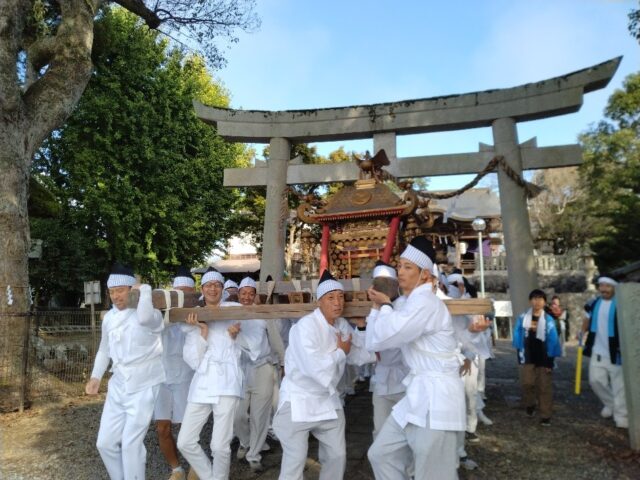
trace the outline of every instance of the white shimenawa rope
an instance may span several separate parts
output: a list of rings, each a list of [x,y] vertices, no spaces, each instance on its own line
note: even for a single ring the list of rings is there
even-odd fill
[[[317,299],[317,292],[319,281],[319,279],[313,279],[311,280],[312,290],[312,301],[316,301]]]
[[[165,299],[164,323],[165,327],[169,325],[170,321],[169,318],[169,314],[171,307],[171,299],[170,290],[164,290],[164,289],[160,291],[162,291],[164,295]]]
[[[164,321],[166,327],[170,324],[169,315],[170,317],[170,310],[173,308],[182,308],[184,305],[184,291],[172,289],[173,290],[162,290],[165,298],[165,306],[166,308],[164,314]],[[177,304],[175,307],[171,305],[171,292],[176,292],[177,296]]]

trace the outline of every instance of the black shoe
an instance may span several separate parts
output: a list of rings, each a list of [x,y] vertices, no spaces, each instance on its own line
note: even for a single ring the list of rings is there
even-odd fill
[[[480,441],[480,439],[475,433],[467,432],[465,434],[465,440],[470,443],[479,443]]]
[[[545,419],[541,419],[540,424],[541,426],[545,427],[549,427],[551,426],[551,422],[550,418],[543,418]]]
[[[528,417],[534,417],[535,407],[531,406],[532,407],[526,407],[526,413]]]

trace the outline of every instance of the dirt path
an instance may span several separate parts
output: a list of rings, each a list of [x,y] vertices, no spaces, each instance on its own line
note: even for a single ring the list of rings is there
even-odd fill
[[[554,372],[555,414],[551,428],[542,428],[536,418],[527,418],[519,405],[519,388],[514,354],[505,341],[498,345],[496,358],[488,363],[487,393],[489,398],[485,412],[496,423],[489,427],[480,426],[478,432],[482,442],[467,447],[468,454],[481,465],[473,472],[460,471],[461,479],[640,479],[640,455],[629,450],[626,431],[615,428],[613,422],[599,418],[600,405],[584,381],[582,396],[573,395],[573,380],[575,348],[568,348],[568,357],[560,360],[558,370]],[[57,479],[99,480],[108,478],[95,448],[95,442],[103,398],[91,399],[83,397],[61,403],[34,408],[23,414],[5,414],[0,417],[0,479],[40,480]],[[359,383],[356,396],[348,397],[346,409],[347,426],[348,461],[346,478],[360,480],[373,478],[365,455],[370,441],[372,408],[366,386]],[[277,479],[282,450],[272,441],[272,450],[264,455],[265,472],[259,475],[253,474],[244,462],[232,461],[231,479]],[[168,474],[157,446],[155,431],[150,430],[146,439],[148,454],[147,479],[167,479]],[[319,467],[317,460],[317,445],[311,441],[306,477],[317,478]],[[211,431],[204,429],[203,438]]]

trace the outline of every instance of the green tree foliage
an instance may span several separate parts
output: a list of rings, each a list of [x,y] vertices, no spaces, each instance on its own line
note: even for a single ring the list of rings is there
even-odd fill
[[[109,10],[96,22],[93,52],[94,73],[77,107],[62,129],[49,136],[34,163],[35,171],[48,178],[64,210],[62,217],[42,230],[34,225],[34,238],[45,238],[45,257],[62,256],[64,260],[33,265],[32,283],[37,286],[42,275],[68,278],[72,285],[64,286],[78,291],[86,271],[72,272],[73,265],[81,264],[85,255],[90,255],[93,277],[104,277],[110,264],[116,259],[130,263],[146,278],[156,282],[165,279],[179,263],[194,264],[234,233],[234,210],[238,193],[222,186],[224,168],[245,165],[247,160],[242,147],[226,143],[213,130],[195,117],[192,100],[196,98],[209,105],[228,106],[228,92],[208,74],[202,59],[173,50],[135,16],[122,9]],[[68,251],[64,251],[64,238],[69,240]]]
[[[242,213],[239,221],[238,230],[243,231],[250,235],[257,244],[261,243],[263,230],[264,218],[266,204],[264,187],[248,187],[243,189],[241,193],[242,199],[238,214]],[[294,159],[298,158],[304,165],[336,163],[352,161],[352,155],[341,146],[327,156],[320,155],[317,151],[317,147],[302,143],[292,145],[290,158]],[[342,186],[342,183],[327,185],[309,184],[292,186],[288,199],[290,208],[295,209],[300,203],[300,197],[313,194],[322,195],[330,194]],[[263,158],[268,162],[270,151],[268,145],[263,150]]]
[[[597,262],[601,271],[615,268],[640,259],[638,248],[640,244],[640,72],[626,77],[622,90],[616,90],[610,98],[605,111],[606,118],[581,136],[585,152],[584,158],[585,162],[581,168],[581,178],[589,200],[584,205],[597,220],[590,235],[592,248],[597,255]]]

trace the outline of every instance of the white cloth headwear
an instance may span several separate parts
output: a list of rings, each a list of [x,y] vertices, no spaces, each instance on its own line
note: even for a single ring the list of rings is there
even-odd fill
[[[392,267],[388,265],[377,265],[373,271],[373,278],[385,277],[390,278],[397,278],[396,270]]]
[[[135,277],[129,275],[121,274],[110,274],[107,281],[107,288],[113,288],[123,286],[128,286],[130,287],[135,285],[136,281]]]
[[[425,253],[413,246],[414,245],[409,244],[405,249],[399,258],[404,258],[417,265],[421,269],[430,271],[436,278],[439,278],[439,271],[437,266]]]
[[[257,290],[257,285],[255,281],[250,277],[244,277],[239,285],[239,289],[241,289],[245,287],[251,287]]]
[[[192,278],[184,276],[176,276],[173,281],[173,285],[172,283],[173,288],[184,287],[189,287],[194,288],[195,286],[195,282]]]
[[[203,286],[207,283],[211,282],[212,281],[216,281],[222,284],[224,284],[224,278],[220,272],[214,271],[209,271],[204,273],[201,280],[201,285]]]
[[[344,288],[341,283],[334,279],[329,279],[319,283],[316,293],[316,296],[318,300],[323,296],[329,292],[337,290],[344,291]]]
[[[230,279],[224,283],[224,290],[226,290],[230,288],[238,288],[238,284],[234,281]]]
[[[609,277],[603,276],[602,276],[598,278],[598,284],[606,284],[614,286],[614,287],[618,285],[618,282],[613,279]]]

